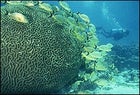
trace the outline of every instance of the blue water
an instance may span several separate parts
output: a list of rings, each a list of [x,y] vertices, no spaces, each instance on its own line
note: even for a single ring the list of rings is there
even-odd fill
[[[86,14],[90,19],[91,23],[92,23],[97,27],[102,27],[107,31],[111,31],[109,30],[116,28],[114,29],[124,28],[129,30],[130,31],[129,35],[119,40],[115,41],[113,39],[104,37],[103,35],[97,33],[97,35],[99,39],[101,44],[105,44],[109,42],[115,44],[127,45],[134,44],[138,44],[139,42],[139,1],[67,1],[70,7],[73,12],[78,12]],[[48,2],[52,4],[59,6],[58,2],[56,1],[45,1],[43,2]]]
[[[118,28],[125,28],[129,30],[130,31],[129,35],[117,41],[112,40],[111,38],[107,38],[102,35],[97,33],[99,39],[101,44],[110,42],[114,44],[128,45],[133,43],[134,44],[138,44],[139,42],[139,7],[139,1],[67,1],[67,2],[72,10],[74,12],[78,12],[83,13],[89,16],[90,19],[93,24],[98,27],[103,27],[106,31],[110,31],[111,29]],[[53,1],[51,2],[47,1],[50,3],[55,4],[59,6],[58,3],[59,2]]]
[[[131,79],[132,75],[136,75],[135,76],[137,79],[138,75],[137,73],[139,68],[139,51],[138,47],[134,47],[136,46],[134,45],[139,46],[139,1],[67,1],[68,4],[73,12],[79,12],[87,15],[90,19],[91,23],[92,23],[97,27],[102,27],[105,31],[110,32],[111,29],[118,29],[122,28],[127,29],[131,32],[128,35],[118,40],[113,40],[112,38],[108,38],[106,37],[102,34],[97,32],[97,36],[99,40],[99,45],[110,43],[114,46],[110,54],[111,55],[115,56],[116,57],[112,57],[113,61],[112,63],[115,65],[120,72],[126,71],[127,72],[126,75],[128,75],[124,77],[125,80],[121,79],[124,81],[127,79],[130,81],[135,79]],[[56,1],[46,1],[44,2],[49,2],[50,4],[54,4],[58,6],[60,6],[58,2]],[[117,75],[118,80],[120,80],[122,76],[120,74],[119,78]],[[135,72],[133,71],[137,70],[136,74],[134,74]],[[137,93],[137,91],[133,92],[136,93]],[[118,91],[119,92],[120,88]]]
[[[128,71],[132,71],[135,70],[139,72],[138,68],[139,66],[139,49],[138,51],[139,44],[139,1],[67,1],[70,7],[73,12],[78,12],[86,14],[90,19],[91,23],[92,23],[97,27],[103,27],[105,31],[110,31],[111,29],[115,29],[124,28],[129,30],[130,31],[129,35],[126,36],[119,40],[113,40],[112,38],[108,38],[101,34],[97,32],[97,35],[99,40],[99,44],[102,44],[111,43],[115,46],[112,49],[111,55],[115,56],[113,60],[115,60],[113,62],[119,71],[123,73],[123,71],[130,77],[129,74],[131,73]],[[109,93],[138,93],[138,90],[131,90],[131,86],[123,89],[124,88],[120,86],[120,88],[114,87],[116,88],[116,92],[113,91]],[[132,80],[127,77],[121,77],[117,76],[118,80],[120,81],[124,79],[124,81],[128,79],[129,80],[128,82]],[[49,3],[55,4],[59,6],[59,4],[53,1]],[[137,77],[139,76],[137,74],[133,74]],[[138,47],[135,47],[135,45],[138,46]],[[137,85],[136,88],[137,89],[138,89]],[[101,92],[101,91],[99,89],[99,92]],[[128,90],[128,92],[125,91]],[[102,92],[104,93],[106,92]]]

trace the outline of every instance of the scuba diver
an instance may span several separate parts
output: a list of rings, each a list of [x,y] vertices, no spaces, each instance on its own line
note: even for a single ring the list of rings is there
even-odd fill
[[[107,38],[111,38],[111,37],[115,40],[117,41],[118,40],[122,39],[124,37],[128,36],[128,35],[130,31],[126,29],[121,28],[117,29],[111,29],[110,32],[105,31],[105,29],[101,27],[96,27],[97,33],[101,33],[103,35]]]

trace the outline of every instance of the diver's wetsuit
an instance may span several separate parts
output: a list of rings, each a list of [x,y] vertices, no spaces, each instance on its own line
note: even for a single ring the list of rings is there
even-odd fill
[[[113,37],[114,40],[118,40],[122,39],[122,38],[127,36],[129,33],[129,31],[125,29],[119,28],[121,29],[111,29],[111,31],[110,32],[104,31],[106,30],[101,27],[97,27],[96,29],[98,32],[99,33],[100,33],[106,37],[109,38]]]

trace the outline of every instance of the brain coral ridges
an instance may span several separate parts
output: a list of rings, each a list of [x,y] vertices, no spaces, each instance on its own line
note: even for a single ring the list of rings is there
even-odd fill
[[[70,82],[72,80],[78,76],[78,72],[81,65],[85,63],[85,59],[87,58],[90,60],[92,56],[96,59],[94,55],[88,56],[88,52],[95,52],[97,47],[98,39],[95,32],[96,31],[95,26],[91,23],[87,15],[80,13],[76,13],[72,12],[72,11],[67,3],[63,1],[59,1],[60,7],[41,1],[24,1],[6,1],[4,6],[1,7],[1,71],[2,69],[1,76],[1,90],[3,94],[26,94],[28,93],[33,94],[48,93],[57,92]],[[97,51],[96,53],[100,58],[100,55]],[[93,51],[87,50],[93,48]],[[82,54],[84,54],[84,58],[82,58]],[[111,50],[109,49],[105,47],[105,49]]]
[[[74,36],[74,32],[70,33],[68,26],[68,24],[63,25],[59,20],[57,20],[50,16],[50,14],[55,15],[47,9],[48,7],[48,3],[43,7],[47,6],[44,10],[42,7],[39,7],[41,3],[37,5],[33,6],[32,1],[28,5],[24,2],[16,2],[8,1],[7,4],[1,7],[1,64],[1,90],[2,94],[28,94],[26,93],[35,94],[50,93],[57,92],[72,80],[77,77],[79,68],[84,61],[81,57],[82,47],[82,43]],[[54,5],[49,5],[52,10],[56,10],[54,12],[58,12],[58,7],[52,6]],[[65,14],[68,15],[68,13]]]

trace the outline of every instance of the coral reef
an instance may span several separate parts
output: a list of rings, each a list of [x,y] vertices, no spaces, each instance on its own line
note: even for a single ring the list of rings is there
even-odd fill
[[[2,94],[36,94],[59,93],[90,94],[95,94],[101,91],[97,89],[105,90],[106,89],[112,89],[113,85],[118,84],[128,86],[130,81],[138,83],[138,72],[132,69],[131,71],[124,69],[124,73],[120,73],[121,70],[120,67],[136,67],[133,64],[138,62],[138,48],[128,47],[115,46],[109,43],[102,45],[98,43],[99,41],[96,35],[96,28],[90,21],[89,17],[85,14],[78,12],[76,13],[72,11],[67,3],[63,1],[59,1],[59,7],[42,1],[19,1],[4,1],[5,5],[1,7],[1,72],[1,90]]]
[[[118,69],[118,70],[122,71],[126,69],[126,68],[129,69],[139,69],[139,46],[134,44],[135,45],[115,45],[112,49],[111,56],[108,56],[108,61],[113,62],[111,63],[115,63],[114,64]]]
[[[42,93],[55,93],[63,87],[70,81],[78,75],[78,71],[80,66],[84,61],[81,57],[82,48],[83,44],[79,39],[74,36],[74,30],[70,30],[68,25],[63,24],[67,22],[61,22],[61,15],[58,17],[55,15],[52,16],[52,14],[48,9],[47,5],[42,5],[45,3],[40,2],[36,5],[32,2],[20,2],[8,1],[7,4],[1,7],[1,94],[29,94],[33,93],[37,94]],[[49,5],[52,7],[57,7]]]
[[[85,61],[85,68],[80,69],[80,70],[77,81],[68,87],[69,90],[65,91],[63,89],[62,93],[83,94],[123,94],[138,94],[139,92],[139,72],[138,68],[139,68],[138,63],[139,59],[138,58],[139,54],[138,49],[138,45],[123,46],[119,45],[114,45],[113,48],[111,44],[107,44],[105,45],[98,45],[96,49],[96,50],[89,48],[84,48],[84,54],[86,50],[89,54],[89,55],[85,55],[87,54],[87,53],[83,56],[89,61]],[[94,54],[97,55],[96,57],[96,58],[92,56],[89,56],[90,54]],[[98,55],[97,52],[101,55],[101,57],[97,57]],[[96,51],[96,53],[93,52]],[[106,53],[109,52],[108,54]],[[127,92],[125,91],[128,90]]]
[[[111,82],[114,75],[118,72],[116,68],[115,68],[113,63],[110,63],[107,61],[106,60],[108,52],[112,50],[110,49],[114,46],[113,45],[109,43],[105,45],[98,45],[95,49],[93,46],[91,50],[91,46],[90,48],[85,46],[85,47],[82,53],[82,57],[85,58],[85,64],[81,70],[80,68],[80,71],[78,75],[79,79],[78,77],[77,81],[68,87],[70,90],[66,92],[71,93],[76,94],[74,93],[80,94],[78,93],[83,94],[93,94],[93,91],[98,87],[102,87],[107,85]],[[62,91],[63,94],[66,91]]]

